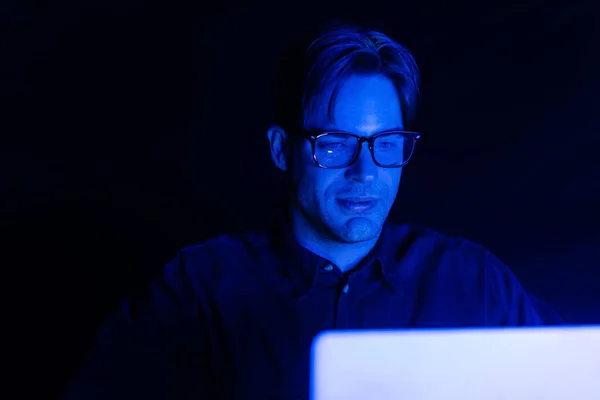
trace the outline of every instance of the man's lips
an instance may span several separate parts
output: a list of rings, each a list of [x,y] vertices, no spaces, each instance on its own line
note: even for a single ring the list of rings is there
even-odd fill
[[[373,202],[378,200],[377,198],[368,196],[353,196],[351,197],[338,197],[338,200],[346,201],[354,203],[368,202],[373,201]]]
[[[341,208],[348,212],[355,213],[361,213],[369,210],[373,208],[377,204],[378,199],[371,197],[349,197],[345,198],[338,198],[336,199]]]

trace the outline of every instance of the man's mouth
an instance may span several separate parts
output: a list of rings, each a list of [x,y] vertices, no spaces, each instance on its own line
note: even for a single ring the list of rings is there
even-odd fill
[[[360,213],[365,212],[375,207],[378,200],[374,198],[366,197],[352,197],[350,198],[340,198],[336,199],[339,205],[345,210],[349,212],[356,213]]]

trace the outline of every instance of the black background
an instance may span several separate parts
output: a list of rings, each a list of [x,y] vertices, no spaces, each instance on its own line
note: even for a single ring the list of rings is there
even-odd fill
[[[4,320],[10,334],[9,347],[16,356],[10,370],[18,373],[23,390],[56,395],[83,355],[100,323],[128,292],[154,274],[183,246],[227,232],[261,228],[281,198],[281,178],[269,160],[265,131],[271,120],[269,84],[277,54],[287,39],[304,27],[336,16],[380,28],[412,50],[422,70],[422,95],[418,126],[424,137],[411,164],[407,166],[391,221],[420,223],[448,234],[463,236],[485,245],[510,266],[526,287],[551,305],[571,324],[600,323],[600,49],[595,1],[535,2],[395,2],[289,1],[154,3],[131,0],[3,2],[0,9],[1,117],[1,208]]]

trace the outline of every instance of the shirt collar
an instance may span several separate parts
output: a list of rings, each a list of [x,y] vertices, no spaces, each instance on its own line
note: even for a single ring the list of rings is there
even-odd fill
[[[332,263],[332,262],[309,251],[298,243],[293,233],[287,214],[281,213],[273,220],[269,232],[269,237],[272,248],[281,263],[292,280],[300,283],[306,291],[311,287],[318,270]],[[393,225],[386,222],[375,246],[359,264],[357,269],[372,268],[371,274],[377,274],[387,282],[392,288],[397,289],[400,283],[400,275],[397,270],[396,254],[397,240],[398,233]]]

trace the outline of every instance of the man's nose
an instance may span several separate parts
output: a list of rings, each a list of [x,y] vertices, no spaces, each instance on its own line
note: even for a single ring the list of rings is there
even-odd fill
[[[362,148],[358,157],[353,164],[348,167],[345,174],[347,179],[359,182],[366,182],[375,180],[379,171],[377,165],[375,164],[368,146],[367,142],[362,143]]]

